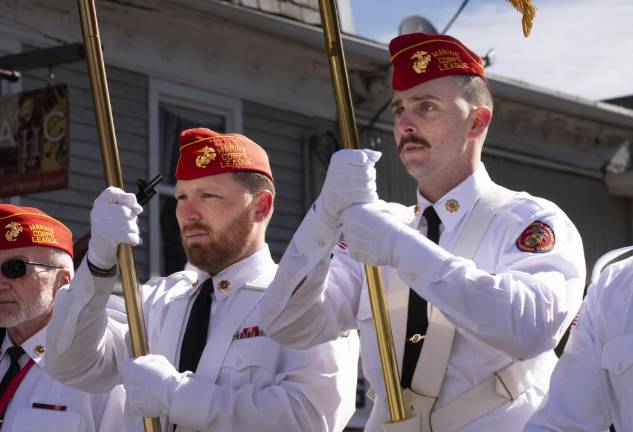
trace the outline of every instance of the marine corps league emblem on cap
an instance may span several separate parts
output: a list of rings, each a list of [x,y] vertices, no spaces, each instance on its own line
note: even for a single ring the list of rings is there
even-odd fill
[[[195,158],[195,163],[198,168],[204,168],[214,161],[216,157],[216,153],[214,149],[208,146],[206,146],[196,152],[200,154]]]
[[[427,52],[423,51],[417,51],[412,55],[410,59],[414,61],[412,66],[415,72],[419,74],[425,73],[429,63],[431,62],[432,58]]]
[[[9,229],[8,230],[5,234],[5,238],[9,241],[16,241],[16,240],[19,235],[23,230],[23,228],[21,224],[16,222],[11,222],[4,227]]]

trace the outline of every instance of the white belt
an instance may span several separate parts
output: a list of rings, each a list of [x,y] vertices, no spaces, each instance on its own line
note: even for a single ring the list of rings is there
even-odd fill
[[[431,413],[430,422],[424,420],[424,413],[429,411],[435,403],[436,398],[417,394],[408,389],[404,391],[405,405],[411,416],[419,419],[419,425],[416,430],[409,427],[410,421],[400,426],[400,423],[384,425],[384,431],[389,432],[417,431],[450,432],[457,431],[491,411],[510,401],[515,400],[534,385],[537,381],[550,375],[556,363],[554,352],[547,352],[535,358],[524,361],[517,361],[513,363]]]

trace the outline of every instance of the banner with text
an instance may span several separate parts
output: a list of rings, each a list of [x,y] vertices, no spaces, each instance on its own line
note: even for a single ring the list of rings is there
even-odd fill
[[[59,85],[31,91],[0,97],[0,197],[5,197],[66,188],[68,183],[69,135],[69,108],[68,89],[66,85]]]

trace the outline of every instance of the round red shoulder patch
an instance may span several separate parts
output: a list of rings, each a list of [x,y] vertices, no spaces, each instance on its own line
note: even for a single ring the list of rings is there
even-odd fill
[[[555,236],[552,228],[548,225],[540,221],[536,221],[532,223],[524,230],[516,241],[516,245],[521,251],[539,253],[551,251],[555,244]]]

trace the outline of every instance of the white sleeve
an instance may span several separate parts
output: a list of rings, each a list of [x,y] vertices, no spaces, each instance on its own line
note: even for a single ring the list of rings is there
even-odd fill
[[[348,337],[319,345],[308,350],[281,349],[280,367],[274,380],[274,384],[264,388],[257,388],[251,383],[235,388],[231,385],[219,385],[210,383],[193,375],[183,380],[172,397],[169,416],[172,423],[201,431],[229,430],[236,431],[256,430],[262,432],[342,431],[355,410],[357,370],[359,347],[357,334],[354,330]]]
[[[585,280],[585,264],[581,239],[574,226],[562,213],[548,213],[534,214],[534,219],[514,221],[510,224],[501,222],[490,228],[478,252],[498,255],[496,275],[481,269],[472,261],[455,256],[431,242],[418,232],[404,238],[398,272],[404,282],[409,284],[418,294],[437,307],[456,325],[469,331],[486,343],[517,359],[531,358],[555,347],[580,306]],[[535,219],[549,225],[555,234],[555,244],[551,250],[540,253],[525,252],[517,247],[516,240]]]
[[[264,319],[263,326],[267,334],[279,343],[297,348],[305,348],[335,339],[346,330],[356,328],[356,317],[362,284],[362,280],[358,272],[353,270],[359,268],[358,264],[335,253],[331,259],[339,234],[321,222],[312,208],[306,216],[293,238],[282,258],[273,281],[267,289],[261,303]]]
[[[549,392],[538,410],[529,421],[525,430],[529,432],[552,431],[558,432],[577,431],[595,432],[607,430],[611,422],[608,404],[607,381],[607,371],[601,367],[602,342],[596,329],[598,305],[597,292],[604,288],[600,284],[590,287],[588,295],[578,316],[577,323],[572,331],[564,352],[555,369],[551,378]]]
[[[70,284],[59,289],[55,298],[53,314],[47,326],[47,339],[46,368],[50,375],[61,382],[91,393],[109,391],[116,385],[121,383],[117,366],[119,360],[129,357],[127,338],[128,328],[123,314],[116,309],[108,310],[107,306],[116,278],[95,278],[90,272],[84,259]]]

